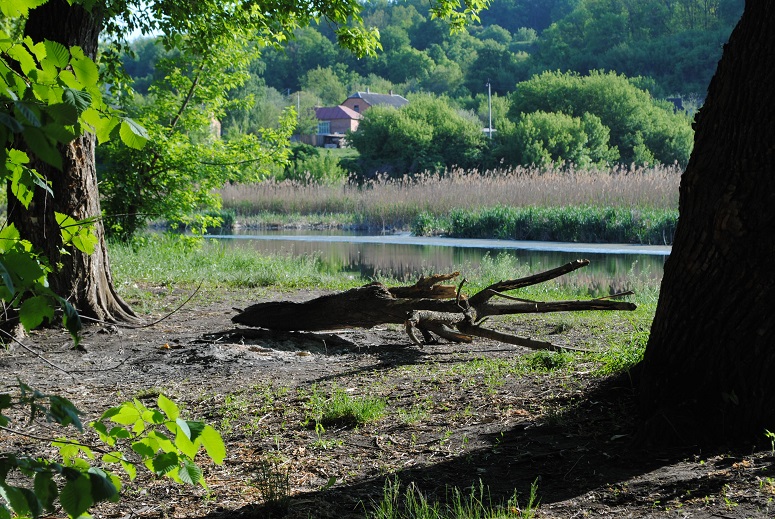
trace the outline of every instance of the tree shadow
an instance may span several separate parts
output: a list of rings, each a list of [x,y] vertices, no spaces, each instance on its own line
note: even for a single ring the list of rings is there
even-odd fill
[[[582,393],[569,398],[562,410],[538,422],[524,422],[507,429],[484,434],[485,446],[438,462],[409,467],[392,475],[380,475],[319,491],[301,493],[290,497],[287,515],[274,515],[281,517],[310,517],[323,518],[362,517],[383,499],[386,481],[399,482],[404,488],[411,484],[430,499],[445,502],[454,486],[466,493],[480,484],[484,485],[493,504],[505,503],[516,494],[520,505],[526,505],[531,485],[536,484],[539,501],[544,504],[567,502],[567,506],[584,510],[598,506],[618,506],[628,499],[649,499],[652,494],[665,499],[677,498],[690,492],[719,493],[727,481],[722,477],[700,477],[684,467],[685,474],[661,479],[648,475],[687,457],[687,450],[653,451],[642,448],[636,443],[637,415],[635,395],[626,377],[615,377],[600,381]],[[251,504],[238,510],[211,514],[206,517],[270,517],[270,508]]]

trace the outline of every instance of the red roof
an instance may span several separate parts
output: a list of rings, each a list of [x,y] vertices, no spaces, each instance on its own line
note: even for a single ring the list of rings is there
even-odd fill
[[[317,120],[353,119],[360,120],[363,115],[345,106],[340,105],[335,107],[319,107],[315,109]]]

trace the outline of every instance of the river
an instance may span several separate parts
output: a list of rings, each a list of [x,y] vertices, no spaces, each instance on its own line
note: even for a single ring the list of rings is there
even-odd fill
[[[594,285],[604,292],[629,288],[628,284],[634,282],[658,285],[662,276],[664,262],[670,251],[670,246],[647,246],[616,244],[593,244],[428,237],[416,237],[407,233],[378,236],[338,231],[294,231],[282,230],[206,236],[233,246],[252,248],[263,253],[299,255],[318,255],[325,269],[334,272],[347,272],[367,278],[383,275],[404,279],[425,272],[471,271],[495,258],[511,258],[532,273],[548,269],[579,258],[588,258],[592,262],[577,281]]]

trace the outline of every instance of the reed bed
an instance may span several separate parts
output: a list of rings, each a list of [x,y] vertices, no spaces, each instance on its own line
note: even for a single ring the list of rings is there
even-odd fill
[[[632,167],[618,166],[607,170],[522,167],[481,172],[477,171],[452,170],[442,174],[431,174],[393,179],[382,177],[360,184],[331,185],[269,180],[258,184],[226,186],[221,192],[224,208],[235,210],[238,215],[253,215],[265,212],[299,214],[366,213],[378,220],[388,215],[408,221],[421,212],[444,214],[454,209],[478,209],[483,207],[504,206],[523,207],[527,206],[558,207],[591,205],[611,207],[644,207],[676,209],[678,204],[678,187],[681,171],[678,166]]]
[[[460,236],[495,237],[501,225],[493,219],[493,212],[505,215],[519,228],[524,219],[509,212],[509,208],[563,208],[563,215],[554,219],[554,227],[578,216],[588,219],[611,217],[610,209],[618,210],[613,235],[617,235],[622,218],[636,221],[663,221],[666,225],[657,229],[637,230],[624,241],[646,243],[670,243],[677,216],[678,192],[681,170],[677,165],[649,167],[619,166],[604,170],[593,169],[521,167],[480,172],[457,169],[440,174],[428,174],[397,179],[382,177],[363,183],[349,182],[337,185],[269,180],[258,184],[226,186],[221,192],[224,209],[235,213],[237,223],[249,227],[262,227],[268,225],[289,226],[295,220],[310,224],[328,222],[329,226],[357,226],[375,229],[412,230],[417,234],[447,233]],[[481,213],[491,231],[472,234],[470,230],[450,227],[450,221],[471,221],[472,217],[449,219],[452,214]],[[631,211],[629,216],[618,214],[625,209]],[[583,235],[600,233],[594,228]],[[516,238],[520,233],[509,232],[510,237]],[[610,241],[614,238],[602,237],[598,241]]]

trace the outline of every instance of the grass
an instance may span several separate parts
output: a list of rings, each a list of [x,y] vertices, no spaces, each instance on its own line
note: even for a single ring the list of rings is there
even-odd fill
[[[308,421],[315,423],[316,430],[320,430],[319,426],[328,427],[334,426],[341,427],[353,427],[377,420],[384,416],[387,402],[384,398],[364,396],[352,396],[344,389],[336,386],[332,388],[330,396],[326,397],[315,384],[311,390],[307,406]]]
[[[529,496],[524,508],[519,507],[516,490],[506,504],[493,504],[485,487],[481,482],[471,487],[470,492],[466,494],[455,486],[447,492],[447,499],[445,503],[429,500],[413,483],[402,489],[397,477],[394,481],[386,480],[382,499],[367,516],[370,519],[490,519],[520,518],[529,519],[534,518],[538,507],[537,488],[537,480],[532,484]]]
[[[327,185],[269,181],[251,185],[230,185],[221,190],[224,208],[235,211],[238,223],[258,226],[294,215],[352,226],[360,226],[381,229],[408,229],[423,215],[439,218],[455,210],[475,212],[494,207],[595,207],[674,211],[678,204],[678,187],[681,171],[678,167],[666,166],[631,168],[619,166],[606,171],[523,168],[480,172],[455,170],[440,174],[429,174],[398,179],[379,178],[362,184]]]
[[[631,243],[657,245],[671,244],[678,219],[678,210],[668,209],[586,206],[554,207],[519,207],[498,206],[471,210],[454,209],[449,214],[437,217],[428,213],[420,214],[411,228],[415,235],[445,234],[456,238],[481,238],[600,243]]]

